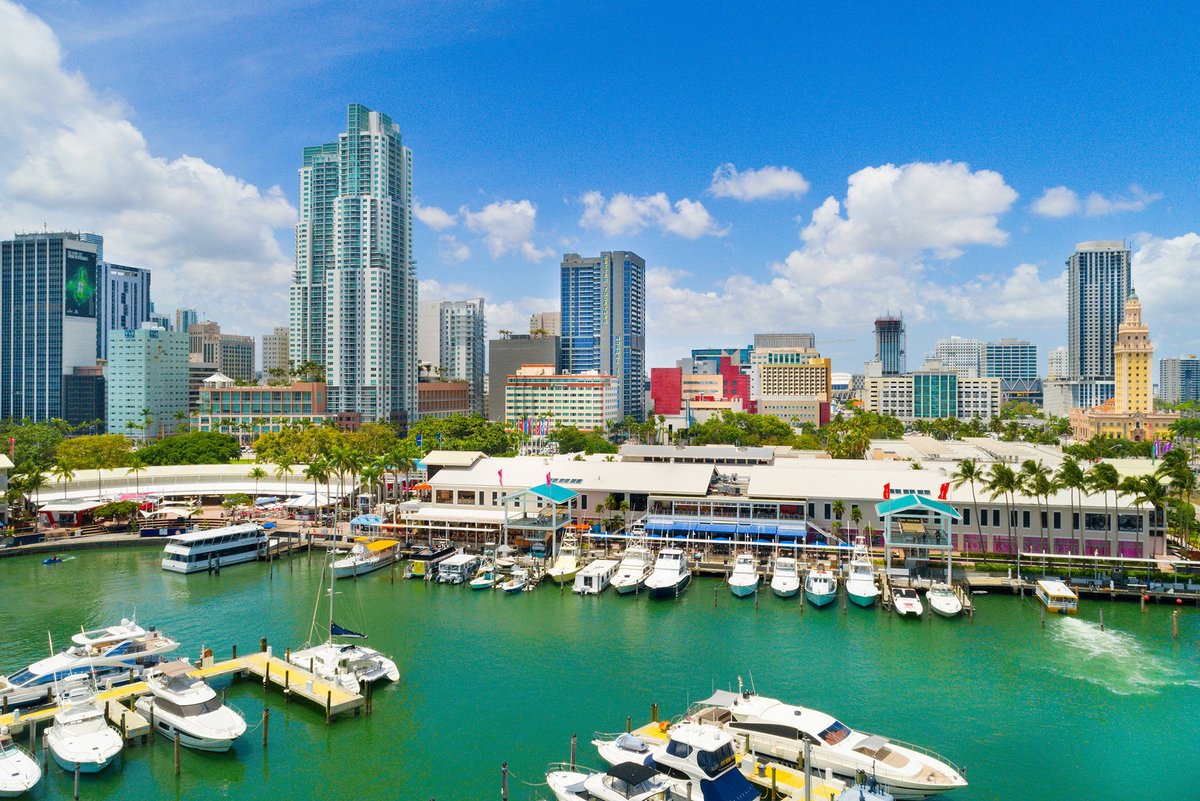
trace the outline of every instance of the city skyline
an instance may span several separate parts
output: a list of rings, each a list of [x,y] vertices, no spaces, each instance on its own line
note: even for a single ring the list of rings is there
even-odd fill
[[[268,20],[296,36],[313,32],[309,17],[267,4],[188,18],[189,37],[221,46],[170,48],[130,60],[122,51],[139,36],[169,43],[185,11],[169,8],[118,10],[0,3],[1,27],[13,40],[0,75],[19,90],[0,102],[12,124],[0,162],[0,231],[76,228],[105,234],[111,260],[153,269],[156,307],[228,308],[228,331],[260,335],[285,322],[297,208],[296,153],[338,129],[348,102],[386,110],[416,152],[414,250],[423,297],[486,297],[490,337],[556,305],[558,263],[563,253],[630,249],[647,259],[647,366],[671,364],[695,347],[740,347],[758,330],[813,329],[820,351],[848,372],[872,356],[871,321],[890,310],[905,315],[910,363],[931,352],[938,337],[1027,338],[1047,352],[1066,341],[1065,262],[1079,241],[1113,238],[1131,243],[1134,282],[1164,357],[1200,351],[1186,308],[1188,278],[1200,268],[1194,152],[1183,134],[1193,114],[1158,77],[1186,58],[1185,25],[1165,14],[1071,18],[1070,29],[1109,52],[1105,60],[1050,55],[1062,12],[1043,10],[1026,26],[1018,9],[992,9],[993,25],[960,8],[953,18],[876,9],[881,37],[828,9],[805,21],[828,34],[808,52],[797,56],[774,19],[692,20],[648,50],[640,32],[622,47],[638,48],[641,62],[607,61],[604,78],[560,55],[576,31],[604,37],[624,16],[597,8],[516,15],[511,7],[414,9],[407,20],[386,18],[395,41],[370,35],[338,51],[319,46],[284,70],[295,49],[263,47],[247,20]],[[563,108],[609,107],[624,98],[637,122],[594,139],[561,119]],[[757,36],[763,41],[749,65],[710,44],[720,39],[730,51]],[[854,35],[871,36],[875,51],[844,61]],[[354,55],[375,51],[392,69],[356,69]],[[662,30],[674,11],[655,8],[644,30]],[[905,50],[915,34],[929,39],[923,61]],[[1011,57],[991,74],[992,49],[1003,43]],[[551,83],[535,73],[548,61],[565,65]],[[497,92],[497,79],[515,69],[516,92]],[[1134,54],[1152,42],[1159,63],[1150,66]],[[687,67],[696,81],[658,79]],[[191,92],[226,77],[230,89]],[[404,88],[378,76],[405,73]],[[1039,77],[1052,68],[1058,78],[1047,88]],[[149,70],[177,80],[146,81]]]

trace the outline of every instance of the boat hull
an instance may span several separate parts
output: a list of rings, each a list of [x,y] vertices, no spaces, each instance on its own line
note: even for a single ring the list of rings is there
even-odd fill
[[[815,606],[822,608],[831,604],[836,601],[837,593],[827,593],[819,594],[805,589],[805,598]]]
[[[496,583],[494,579],[481,579],[477,578],[469,582],[469,585],[472,590],[489,590],[494,589]]]
[[[198,562],[182,562],[171,559],[164,558],[161,564],[163,571],[187,574],[209,571],[210,565],[208,561]],[[221,556],[218,560],[215,556],[210,564],[213,569],[221,569],[232,565],[256,560],[258,556],[258,551],[251,551],[242,553]]]
[[[615,579],[611,584],[618,594],[622,595],[638,593],[644,584],[644,580],[630,580],[625,583],[618,583]]]
[[[858,606],[865,608],[872,607],[877,602],[879,594],[877,590],[870,594],[862,592],[856,592],[847,588],[847,594],[851,602]]]
[[[789,598],[794,597],[799,594],[800,586],[798,580],[784,584],[778,584],[772,581],[771,588],[776,596],[782,598]]]
[[[930,607],[935,614],[941,617],[949,619],[955,618],[962,614],[962,610],[961,604],[955,607],[950,607],[939,605],[930,604]]]
[[[668,598],[673,598],[684,591],[690,582],[691,574],[683,574],[678,581],[670,585],[651,587],[647,585],[646,589],[651,598],[661,599]]]
[[[117,753],[104,760],[100,761],[86,761],[77,763],[73,761],[66,759],[58,753],[52,746],[49,750],[55,762],[65,771],[73,773],[77,764],[81,774],[93,774],[98,773],[108,767],[117,757]]]
[[[756,579],[753,583],[741,584],[729,584],[731,593],[737,597],[744,598],[754,595],[758,588],[759,583]]]
[[[333,574],[336,579],[349,578],[364,575],[391,565],[396,561],[394,557],[368,562],[360,562],[353,565],[339,567],[335,564],[333,568]]]

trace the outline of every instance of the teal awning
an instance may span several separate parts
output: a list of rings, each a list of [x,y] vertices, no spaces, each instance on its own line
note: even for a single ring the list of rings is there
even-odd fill
[[[528,492],[556,504],[564,504],[578,497],[579,493],[576,492],[556,483],[547,484],[543,483],[529,488]]]
[[[878,503],[875,508],[878,516],[900,513],[917,509],[931,510],[947,516],[955,520],[961,520],[961,515],[955,508],[946,502],[933,499],[926,496],[913,494],[905,494]]]

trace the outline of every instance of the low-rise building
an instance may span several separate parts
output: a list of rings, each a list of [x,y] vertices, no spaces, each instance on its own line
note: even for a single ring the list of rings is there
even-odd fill
[[[456,415],[468,416],[473,414],[470,383],[465,381],[423,381],[418,383],[418,418],[444,418]]]
[[[277,431],[290,426],[322,422],[328,417],[326,387],[323,382],[298,382],[287,386],[237,385],[227,376],[217,373],[205,379],[198,390],[198,403],[192,422],[193,430],[256,435],[264,432]]]
[[[863,393],[863,410],[894,416],[905,422],[953,417],[965,421],[977,417],[985,421],[999,415],[1001,404],[1001,378],[968,378],[953,370],[945,370],[935,363],[927,363],[921,371],[902,375],[868,375],[865,379]]]
[[[558,374],[552,364],[527,364],[521,366],[514,375],[508,376],[505,386],[505,421],[511,424],[529,418],[552,418],[557,426],[573,426],[585,431],[605,431],[610,424],[619,420],[618,391],[620,385],[617,377],[591,372],[576,374]]]

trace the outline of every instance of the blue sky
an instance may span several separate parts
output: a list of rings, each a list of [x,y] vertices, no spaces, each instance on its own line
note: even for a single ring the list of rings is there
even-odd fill
[[[812,330],[838,370],[858,370],[871,352],[870,320],[888,309],[906,314],[911,365],[942,335],[1029,337],[1046,348],[1065,342],[1064,260],[1081,239],[1126,239],[1136,252],[1134,279],[1161,356],[1200,350],[1190,291],[1200,268],[1196,10],[1184,4],[851,4],[760,7],[593,3],[239,3],[215,10],[186,3],[34,2],[25,9],[0,2],[0,113],[14,124],[0,127],[0,232],[39,226],[98,229],[107,236],[109,259],[153,268],[158,306],[193,305],[231,330],[257,334],[284,322],[300,149],[337,138],[349,101],[389,112],[415,153],[415,194],[422,207],[415,245],[424,297],[487,296],[491,328],[521,329],[529,312],[555,308],[561,252],[633,249],[650,265],[649,364],[670,364],[690,347],[745,344],[755,330]]]

